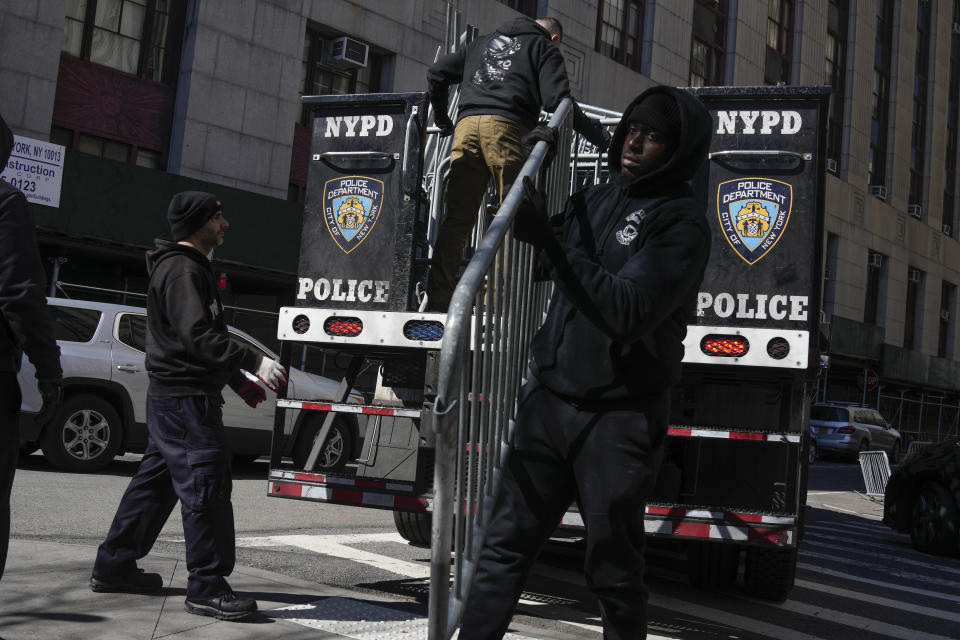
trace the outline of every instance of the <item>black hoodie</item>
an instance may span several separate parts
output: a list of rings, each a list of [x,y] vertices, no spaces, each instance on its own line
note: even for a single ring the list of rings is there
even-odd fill
[[[0,179],[0,373],[16,372],[20,368],[22,353],[25,352],[35,367],[37,380],[48,381],[59,380],[62,375],[53,322],[46,304],[44,289],[45,276],[37,245],[34,221],[27,207],[25,196],[18,189]],[[0,117],[0,167],[5,167],[13,148],[13,134]]]
[[[558,47],[550,41],[548,31],[530,18],[520,17],[502,25],[493,33],[480,37],[465,47],[438,60],[428,71],[427,77],[432,103],[446,105],[449,85],[462,83],[457,117],[472,115],[500,115],[531,128],[536,125],[542,105],[547,111],[553,111],[570,92],[564,59]]]
[[[222,388],[229,382],[235,389],[245,380],[239,369],[255,372],[262,356],[241,343],[230,340],[212,269],[208,258],[192,247],[157,238],[155,249],[146,253],[147,270],[150,276],[147,305],[148,329],[146,339],[146,366],[150,382],[148,394],[156,396],[208,395],[219,399]]]
[[[584,189],[569,198],[558,243],[549,244],[546,251],[551,277],[557,285],[545,323],[533,340],[534,372],[541,383],[559,395],[580,400],[638,400],[663,392],[678,381],[687,322],[693,318],[696,296],[709,255],[710,234],[703,203],[698,201],[688,183],[706,157],[712,130],[712,118],[699,99],[687,92],[665,87],[654,87],[637,98],[623,111],[626,115],[650,92],[667,92],[680,106],[681,131],[675,152],[663,165],[633,183],[622,185],[617,181]],[[630,123],[622,119],[612,137],[608,158],[611,176],[619,177],[622,146]]]

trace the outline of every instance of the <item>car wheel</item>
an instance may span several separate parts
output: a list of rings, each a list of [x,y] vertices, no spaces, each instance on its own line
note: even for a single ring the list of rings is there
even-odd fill
[[[811,439],[809,444],[808,453],[808,464],[814,464],[818,456],[818,450],[817,445],[815,440]]]
[[[122,433],[122,427],[119,415],[111,404],[98,396],[84,394],[67,398],[60,408],[55,418],[45,429],[42,438],[42,452],[52,465],[62,470],[87,472],[102,469],[111,462],[119,449]]]
[[[326,442],[319,455],[314,470],[332,472],[341,470],[350,459],[352,448],[352,434],[349,426],[340,418],[336,416],[328,434]],[[295,465],[299,468],[304,468],[315,441],[323,424],[323,418],[312,418],[305,423],[298,437],[292,455]]]
[[[431,543],[432,521],[432,512],[411,512],[393,511],[396,528],[400,536],[412,544],[418,546],[425,547],[429,547]]]
[[[914,501],[910,534],[913,545],[920,551],[940,555],[950,555],[956,553],[960,528],[960,518],[957,507],[950,492],[939,482],[930,481],[923,484]]]

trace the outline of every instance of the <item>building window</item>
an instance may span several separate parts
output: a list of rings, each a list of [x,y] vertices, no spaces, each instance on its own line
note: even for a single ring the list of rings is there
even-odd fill
[[[867,282],[864,309],[864,324],[879,326],[883,325],[883,318],[881,300],[882,291],[881,286],[883,282],[887,266],[887,257],[882,254],[874,252],[868,252]]]
[[[792,59],[792,38],[794,7],[794,0],[768,0],[767,39],[765,68],[764,75],[765,82],[772,85],[781,82],[789,84]]]
[[[640,71],[644,2],[640,0],[602,0],[599,5],[596,51],[636,71]]]
[[[954,350],[954,309],[956,305],[956,286],[944,280],[941,287],[938,345],[937,357],[950,357]]]
[[[843,117],[845,102],[845,86],[849,6],[849,0],[830,0],[828,7],[828,19],[826,61],[826,82],[832,89],[827,132],[827,156],[838,164],[842,154]]]
[[[946,135],[946,155],[944,165],[945,174],[942,223],[942,232],[948,236],[955,237],[955,210],[957,195],[957,165],[958,139],[960,100],[960,27],[960,0],[953,0],[953,9],[952,18],[953,28],[951,32],[950,51],[949,80],[947,100]]]
[[[502,3],[519,12],[532,18],[538,17],[538,0],[498,0]]]
[[[930,33],[930,2],[919,1],[917,7],[917,45],[915,61],[915,69],[910,161],[909,204],[922,205],[925,173],[925,162],[926,148],[925,144],[929,64],[929,52],[931,44]]]
[[[692,45],[689,82],[690,86],[707,86],[724,84],[725,42],[728,8],[728,0],[696,0],[694,7]]]
[[[171,86],[175,85],[179,61],[179,53],[184,20],[184,3],[167,0],[67,0],[62,51],[78,58]]]
[[[366,66],[358,66],[347,63],[333,61],[331,56],[332,42],[343,35],[309,27],[304,42],[304,50],[301,69],[301,79],[302,95],[352,94],[380,91],[379,78],[383,58],[372,51],[368,53]],[[311,111],[305,107],[302,113],[301,124],[309,126]]]
[[[908,275],[904,325],[904,339],[903,348],[908,349],[918,349],[922,342],[921,332],[922,326],[921,314],[922,310],[922,292],[925,272],[912,267],[908,267]]]
[[[834,312],[835,305],[838,261],[839,238],[838,234],[828,233],[826,246],[825,267],[823,277],[823,303],[822,307],[825,321],[829,322]]]
[[[888,120],[890,89],[890,78],[889,71],[892,59],[892,26],[893,0],[878,0],[876,4],[876,22],[871,117],[871,138],[868,165],[868,185],[886,185],[886,164],[888,133]]]

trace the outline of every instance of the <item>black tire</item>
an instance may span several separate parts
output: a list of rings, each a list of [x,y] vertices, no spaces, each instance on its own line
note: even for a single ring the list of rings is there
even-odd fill
[[[796,571],[797,555],[796,549],[748,547],[745,554],[744,586],[747,593],[758,598],[778,602],[786,600],[793,589]]]
[[[913,505],[910,530],[911,539],[914,547],[923,552],[939,555],[952,555],[957,553],[960,530],[960,517],[957,506],[948,490],[940,482],[930,481],[923,484],[916,496]]]
[[[394,511],[393,513],[396,528],[401,537],[416,546],[429,547],[431,542],[432,520],[432,512],[410,512]]]
[[[717,542],[697,541],[687,541],[686,546],[686,557],[688,577],[691,585],[701,588],[710,589],[720,589],[729,587],[736,582],[739,567],[740,547],[734,544],[725,544]]]
[[[81,394],[67,398],[61,406],[55,418],[44,430],[41,443],[44,456],[56,468],[68,471],[89,472],[99,470],[110,464],[118,451],[122,440],[122,426],[120,417],[112,405],[102,398],[94,395]]]
[[[324,447],[320,452],[314,471],[336,472],[343,469],[351,457],[353,448],[353,438],[351,430],[347,422],[338,416],[334,419]],[[304,468],[314,443],[323,424],[324,415],[311,418],[305,422],[297,439],[292,455],[295,465],[300,469]]]
[[[818,456],[818,450],[817,446],[816,441],[811,438],[809,443],[808,454],[808,464],[814,464]]]

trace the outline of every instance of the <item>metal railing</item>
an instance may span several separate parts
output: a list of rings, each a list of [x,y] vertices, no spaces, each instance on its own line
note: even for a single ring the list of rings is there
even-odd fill
[[[457,627],[469,590],[502,468],[509,451],[517,394],[528,367],[528,343],[543,320],[551,289],[550,282],[535,283],[533,248],[512,238],[511,227],[523,194],[523,177],[537,178],[547,152],[547,143],[538,142],[481,239],[454,292],[448,313],[442,350],[435,412],[436,444],[428,639],[449,640]],[[559,211],[569,192],[569,163],[555,161],[539,182],[547,191],[550,211]],[[558,130],[557,150],[568,149],[571,133],[567,121],[573,102],[566,98],[551,117],[548,125]],[[453,551],[453,573],[451,585],[451,547]]]
[[[890,471],[889,462],[885,451],[865,451],[860,453],[859,458],[860,465],[865,484],[865,492],[867,496],[876,497],[883,497],[885,493],[885,488],[890,476]]]

